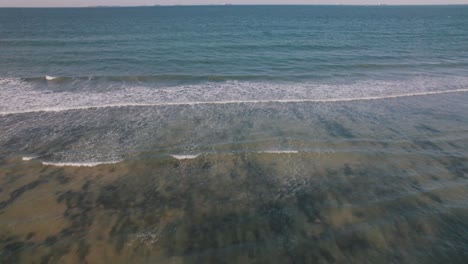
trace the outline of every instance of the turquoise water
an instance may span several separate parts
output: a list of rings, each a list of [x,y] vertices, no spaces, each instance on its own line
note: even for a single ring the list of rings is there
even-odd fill
[[[0,9],[0,263],[59,262],[64,259],[77,263],[286,263],[466,263],[468,223],[468,6],[217,6],[189,7],[166,7],[55,9]]]

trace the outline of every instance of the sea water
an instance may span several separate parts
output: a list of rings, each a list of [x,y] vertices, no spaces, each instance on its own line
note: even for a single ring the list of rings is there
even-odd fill
[[[468,8],[464,6],[195,6],[162,7],[128,8],[30,9],[0,9],[0,260],[7,263],[47,261],[139,263],[466,263],[468,255]]]

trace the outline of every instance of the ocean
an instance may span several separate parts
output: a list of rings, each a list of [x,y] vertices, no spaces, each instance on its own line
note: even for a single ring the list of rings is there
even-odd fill
[[[157,6],[153,7],[0,9],[0,263],[416,263],[467,263],[468,252],[468,6]]]

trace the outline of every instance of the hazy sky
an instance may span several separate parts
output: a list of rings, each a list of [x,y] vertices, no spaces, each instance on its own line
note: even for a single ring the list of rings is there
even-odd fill
[[[285,0],[0,0],[0,7],[55,7],[86,6],[109,5],[153,5],[157,4],[164,5],[172,5],[176,4],[180,5],[217,4],[229,3],[236,4],[377,4],[381,3],[390,4],[468,4],[468,0],[289,0],[291,1]]]

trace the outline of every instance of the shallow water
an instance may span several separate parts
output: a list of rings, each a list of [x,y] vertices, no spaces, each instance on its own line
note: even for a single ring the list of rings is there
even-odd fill
[[[9,67],[0,67],[0,263],[406,263],[466,263],[468,256],[468,94],[467,56],[461,45],[467,41],[465,7],[231,7],[177,7],[165,8],[0,10],[0,57]],[[21,30],[12,20],[22,21]],[[88,27],[94,21],[100,26]],[[208,61],[193,62],[196,58]]]
[[[385,263],[441,263],[464,263],[467,257],[467,200],[468,182],[467,93],[459,93],[361,102],[240,105],[162,107],[126,107],[0,116],[3,125],[2,149],[6,155],[1,164],[1,229],[2,259],[6,262],[29,262],[34,260],[75,262],[192,263],[208,262],[277,263],[293,262],[346,263],[378,262]],[[20,152],[32,157],[22,161]]]

